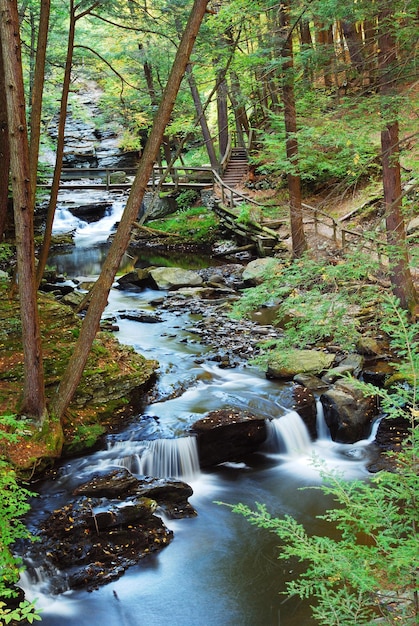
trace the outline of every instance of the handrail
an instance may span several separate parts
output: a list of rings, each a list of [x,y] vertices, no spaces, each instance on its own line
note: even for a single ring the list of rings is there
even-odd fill
[[[214,179],[213,184],[214,195],[216,195],[215,190],[216,185],[220,186],[221,194],[221,200],[224,205],[234,209],[236,199],[239,199],[243,202],[253,204],[259,207],[263,207],[264,205],[241,193],[236,190],[225,183],[217,172],[213,169],[213,175]],[[228,201],[228,204],[226,204],[226,197]]]
[[[228,137],[226,149],[224,154],[221,159],[219,168],[221,173],[224,173],[230,159],[232,150],[232,138],[230,134],[228,134]]]

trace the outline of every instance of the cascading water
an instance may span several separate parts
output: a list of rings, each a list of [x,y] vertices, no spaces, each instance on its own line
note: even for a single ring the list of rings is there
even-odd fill
[[[268,432],[268,437],[266,443],[267,449],[277,452],[282,452],[288,456],[300,457],[302,454],[306,454],[312,444],[306,427],[303,421],[297,412],[291,411],[282,417],[271,420],[267,420]]]
[[[320,410],[317,423],[319,439],[312,443],[299,416],[286,408],[289,403],[288,387],[271,380],[252,368],[221,369],[215,364],[201,363],[205,350],[196,343],[187,331],[194,321],[186,312],[179,315],[164,311],[159,325],[119,318],[117,335],[121,341],[160,363],[160,389],[168,389],[167,399],[151,405],[120,434],[109,436],[106,447],[83,458],[66,461],[57,471],[56,478],[41,484],[29,523],[32,528],[51,511],[68,503],[76,486],[88,480],[96,471],[123,466],[135,473],[178,477],[189,482],[195,491],[190,501],[199,514],[196,518],[165,521],[175,534],[173,542],[156,557],[131,568],[119,579],[93,592],[75,591],[55,595],[42,568],[42,549],[39,563],[29,564],[21,582],[29,599],[38,598],[44,626],[86,626],[102,621],[109,626],[201,626],[288,626],[313,625],[307,603],[286,601],[278,594],[292,574],[277,563],[276,538],[268,533],[255,532],[244,519],[214,501],[252,505],[262,501],[274,515],[291,514],[308,528],[318,532],[322,522],[313,520],[325,507],[320,491],[299,491],[299,487],[319,484],[321,479],[313,464],[313,456],[324,459],[327,465],[341,469],[349,478],[364,476],[369,441],[344,446],[332,442]],[[269,437],[265,448],[238,463],[223,463],[209,471],[199,471],[195,438],[187,436],[190,425],[209,411],[229,407],[246,409],[267,419]],[[151,309],[156,292],[129,293],[111,290],[107,313],[117,316],[122,309]],[[81,244],[87,229],[91,232],[85,242],[96,240],[93,232],[105,231],[118,217],[122,205],[116,205],[106,217],[107,223],[86,224],[74,222],[79,264],[91,250]],[[186,390],[172,398],[169,392],[176,383]],[[86,266],[81,265],[72,275],[87,275]],[[62,258],[60,268],[65,272],[67,259]],[[63,212],[57,219],[68,219]]]
[[[200,473],[200,469],[196,439],[195,437],[182,437],[175,439],[158,439],[134,444],[130,442],[121,446],[121,458],[115,463],[135,474],[144,475],[160,478],[174,477],[189,481],[196,480]]]

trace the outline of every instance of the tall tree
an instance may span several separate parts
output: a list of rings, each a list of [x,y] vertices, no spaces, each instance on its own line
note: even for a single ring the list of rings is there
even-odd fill
[[[395,79],[398,69],[396,43],[393,32],[395,21],[393,0],[381,0],[378,21],[379,34],[378,41],[379,78],[382,107],[382,116],[385,124],[381,132],[382,168],[384,200],[386,220],[386,228],[391,281],[394,294],[399,298],[402,307],[412,311],[418,302],[418,298],[410,271],[408,253],[406,243],[405,226],[402,211],[402,193],[399,151],[399,134],[397,102],[395,95]]]
[[[176,55],[156,117],[141,159],[138,171],[133,183],[127,203],[112,244],[98,280],[93,288],[89,307],[85,316],[76,345],[60,384],[54,396],[51,409],[55,415],[62,419],[80,380],[93,341],[100,324],[100,319],[107,302],[108,295],[123,255],[128,245],[132,226],[137,217],[151,172],[163,139],[166,126],[169,122],[179,88],[189,62],[191,52],[207,7],[208,0],[195,0]]]
[[[6,89],[3,62],[2,46],[0,44],[0,242],[2,241],[6,225],[8,205],[9,176],[10,160],[8,129],[6,97]]]
[[[50,0],[41,0],[40,5],[40,15],[34,72],[34,80],[31,92],[32,96],[30,112],[30,142],[29,147],[31,178],[31,190],[34,204],[35,202],[39,149],[41,130],[42,98],[44,85],[46,54],[50,12]]]
[[[76,26],[77,21],[92,11],[100,5],[100,1],[93,2],[88,8],[83,9],[77,14],[80,4],[70,0],[69,27],[67,46],[67,51],[62,89],[58,127],[58,133],[56,151],[56,158],[48,208],[43,241],[38,259],[37,274],[38,286],[40,283],[46,266],[51,240],[53,223],[55,214],[63,162],[64,148],[65,127],[67,112],[68,99],[70,88],[72,63],[73,57]]]
[[[286,151],[290,166],[290,170],[288,174],[288,187],[290,202],[290,219],[293,257],[300,258],[307,249],[303,223],[301,187],[298,159],[298,147],[296,113],[294,86],[294,77],[292,31],[290,28],[289,17],[290,3],[286,0],[281,4],[280,13],[280,22],[282,34],[281,45],[281,53],[283,60],[282,70],[283,74],[282,83],[282,95],[286,136]]]
[[[24,373],[23,394],[20,411],[41,421],[46,416],[46,404],[44,388],[44,378],[40,332],[36,293],[33,223],[33,214],[34,210],[30,179],[29,153],[20,42],[17,0],[0,0],[0,35],[3,58],[4,80],[6,87],[6,105],[9,135],[10,163],[14,211],[16,242],[18,279],[24,359]]]

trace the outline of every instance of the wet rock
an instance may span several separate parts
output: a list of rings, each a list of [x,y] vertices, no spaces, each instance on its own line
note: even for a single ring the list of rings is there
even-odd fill
[[[266,257],[264,258],[259,258],[252,261],[246,266],[242,276],[244,281],[249,284],[254,285],[260,284],[264,281],[266,272],[270,271],[275,272],[279,272],[282,266],[279,260],[272,257]]]
[[[292,390],[292,394],[294,402],[294,408],[304,422],[312,439],[316,439],[317,435],[317,413],[316,400],[312,391],[303,385],[295,384]]]
[[[385,351],[382,343],[374,338],[366,336],[361,336],[357,342],[356,348],[358,352],[362,355],[367,356],[373,356],[382,355]]]
[[[381,360],[372,360],[365,364],[362,373],[362,378],[364,382],[373,384],[378,387],[383,388],[387,382],[395,373],[395,368],[388,361],[380,359]]]
[[[408,418],[398,417],[396,418],[385,418],[381,420],[376,434],[375,443],[382,451],[396,451],[400,450],[403,443],[409,435],[411,426]]]
[[[158,323],[162,321],[162,319],[159,315],[141,311],[127,311],[119,314],[120,319],[127,319],[133,321],[145,323]]]
[[[192,487],[183,481],[166,478],[145,477],[137,480],[128,470],[122,468],[103,475],[97,475],[88,482],[74,489],[74,495],[102,497],[110,499],[122,499],[134,495],[138,497],[147,498],[157,502],[158,506],[166,512],[169,516],[174,518],[195,516],[196,512],[187,500],[193,493]]]
[[[290,350],[280,355],[276,355],[269,360],[266,374],[268,378],[291,379],[297,374],[303,373],[318,374],[330,368],[335,359],[335,355],[321,351],[313,350]]]
[[[206,417],[195,422],[191,427],[191,431],[197,434],[198,452],[201,467],[205,467],[229,461],[241,461],[247,455],[258,450],[267,437],[265,419],[257,416],[247,411],[232,408],[230,409],[222,409],[208,413]]]
[[[126,505],[116,506],[95,498],[83,498],[75,503],[71,503],[52,513],[47,519],[42,529],[40,536],[47,563],[58,568],[65,577],[70,588],[84,588],[91,590],[121,576],[127,568],[135,564],[148,555],[165,547],[173,539],[173,533],[165,527],[161,519],[153,514],[156,504],[145,499],[130,502]],[[106,510],[101,510],[106,506],[110,507]]]
[[[29,551],[36,562],[37,548],[40,544],[42,562],[46,568],[54,572],[56,591],[62,591],[69,587],[91,590],[121,576],[126,569],[166,546],[173,538],[173,534],[155,513],[160,509],[173,518],[189,517],[197,514],[187,500],[192,494],[192,487],[181,481],[150,478],[138,479],[124,468],[110,472],[96,473],[89,481],[77,487],[73,493],[74,501],[52,512],[44,522],[39,532],[40,543],[31,544]]]
[[[347,374],[351,374],[355,377],[358,377],[362,370],[364,359],[361,355],[355,354],[350,354],[345,358],[336,366],[326,372],[322,377],[322,381],[330,384],[343,377]]]
[[[334,441],[345,443],[354,443],[369,436],[373,419],[378,415],[378,408],[377,399],[372,396],[365,397],[359,389],[349,382],[341,382],[321,395],[320,399],[323,405],[325,421],[330,430],[331,436]]]
[[[294,382],[305,387],[314,392],[320,392],[325,390],[329,388],[328,384],[318,377],[310,374],[300,373],[293,378]]]
[[[89,223],[95,222],[101,220],[105,216],[107,211],[112,207],[112,202],[103,201],[101,202],[97,202],[85,204],[77,206],[73,206],[69,207],[69,211],[74,215],[79,218]]]
[[[117,288],[121,290],[132,290],[137,288],[141,290],[148,286],[151,286],[153,282],[150,276],[149,271],[144,269],[138,268],[120,277],[117,281]]]
[[[203,280],[199,274],[191,270],[185,270],[181,268],[171,267],[158,267],[150,270],[150,274],[158,289],[166,290],[177,289],[184,287],[193,287],[200,286],[203,282]]]

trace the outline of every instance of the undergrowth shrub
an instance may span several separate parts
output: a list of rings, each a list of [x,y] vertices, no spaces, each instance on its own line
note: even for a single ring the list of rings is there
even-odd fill
[[[419,431],[418,385],[419,377],[419,324],[409,324],[406,312],[400,309],[395,299],[389,296],[384,302],[382,328],[391,338],[391,345],[399,361],[394,365],[400,375],[389,389],[381,389],[358,382],[366,395],[378,395],[381,399],[381,407],[387,420],[402,415],[410,420],[410,434],[399,452],[387,453],[392,462],[393,471],[383,471],[371,476],[369,481],[346,481],[338,472],[322,467],[323,484],[319,487],[313,487],[332,497],[336,506],[318,517],[331,524],[331,537],[309,535],[302,524],[289,515],[279,518],[272,517],[264,504],[256,503],[254,510],[242,504],[232,505],[233,512],[241,514],[252,524],[274,533],[279,539],[278,558],[286,560],[292,558],[305,564],[306,569],[297,579],[289,581],[280,593],[312,599],[312,615],[322,626],[351,626],[380,624],[412,626],[419,621],[418,589],[419,525]],[[336,528],[339,532],[338,538],[333,538]]]
[[[18,582],[22,566],[22,560],[13,554],[13,546],[17,540],[32,537],[21,519],[30,509],[28,500],[33,494],[21,484],[11,464],[5,460],[4,456],[0,456],[0,593],[0,624],[7,624],[13,621],[19,621],[26,620],[30,623],[35,620],[40,620],[34,604],[26,601],[20,602],[17,608],[9,608],[6,602],[17,595],[13,585]],[[24,425],[21,420],[17,420],[13,415],[1,415],[0,420],[0,447],[16,442],[18,436]]]

